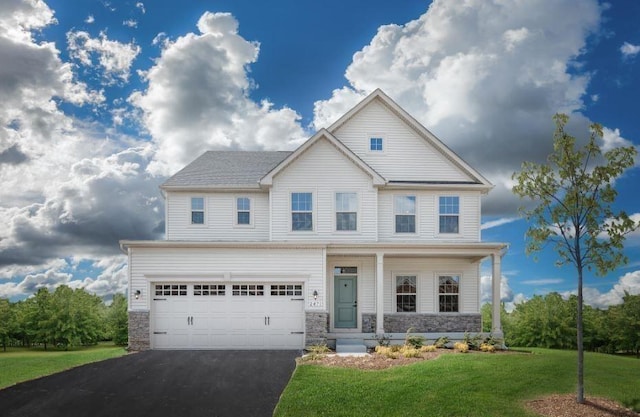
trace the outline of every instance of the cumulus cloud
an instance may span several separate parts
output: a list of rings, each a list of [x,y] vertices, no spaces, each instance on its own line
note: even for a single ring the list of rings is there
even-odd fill
[[[625,58],[635,57],[639,52],[640,54],[640,45],[635,45],[628,42],[624,42],[624,44],[620,47],[620,51]]]
[[[94,67],[94,56],[97,55],[98,59],[98,64],[101,69],[104,80],[109,84],[113,84],[119,81],[124,83],[129,79],[131,65],[140,52],[140,47],[133,42],[127,43],[122,43],[117,41],[109,40],[105,32],[101,32],[98,38],[92,38],[88,32],[82,31],[69,31],[67,34],[68,51],[70,56],[78,61],[83,65],[87,67]],[[138,24],[134,21],[132,28]]]
[[[581,114],[591,74],[581,69],[578,61],[585,48],[587,36],[599,30],[601,9],[596,0],[577,2],[566,0],[549,3],[542,0],[522,2],[493,2],[470,0],[463,3],[436,0],[422,16],[403,25],[388,25],[380,27],[370,43],[355,54],[344,74],[349,84],[333,91],[330,98],[316,102],[314,106],[314,128],[326,127],[360,99],[377,87],[381,88],[466,160],[489,178],[496,186],[483,205],[483,214],[502,215],[512,213],[519,204],[511,192],[510,176],[525,159],[542,162],[551,151],[553,130],[552,115],[559,111],[572,113],[569,129],[579,138],[588,139],[588,119]]]
[[[162,51],[154,66],[144,74],[148,87],[131,95],[130,102],[139,107],[143,112],[143,121],[158,148],[155,160],[151,167],[152,172],[167,174],[174,172],[207,150],[216,149],[258,149],[273,150],[289,148],[301,142],[306,136],[299,124],[300,115],[288,107],[277,109],[266,99],[257,104],[247,96],[254,83],[248,76],[248,66],[256,61],[259,51],[259,43],[248,41],[238,34],[238,21],[229,13],[214,13],[206,12],[199,19],[197,25],[199,33],[189,33],[172,41],[165,38],[161,43]]]
[[[584,303],[596,308],[605,309],[613,305],[622,304],[625,293],[632,295],[640,295],[640,270],[631,272],[627,273],[621,277],[615,285],[608,292],[602,292],[596,288],[590,287],[584,287],[583,291]],[[577,294],[577,291],[571,291],[560,294],[565,298]]]

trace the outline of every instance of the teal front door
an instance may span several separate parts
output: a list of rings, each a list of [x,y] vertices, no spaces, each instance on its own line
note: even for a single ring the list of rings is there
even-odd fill
[[[343,329],[348,328],[357,328],[357,276],[334,276],[334,291],[335,297],[334,314],[335,316],[334,327]]]

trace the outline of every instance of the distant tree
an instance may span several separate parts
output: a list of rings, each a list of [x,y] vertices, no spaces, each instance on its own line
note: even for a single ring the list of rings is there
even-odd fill
[[[14,323],[12,306],[8,299],[0,298],[0,343],[2,343],[3,351],[6,351],[7,344],[12,335],[13,327]]]
[[[123,346],[128,344],[128,316],[127,309],[128,311],[127,298],[122,294],[114,294],[113,301],[109,308],[108,315],[108,322],[109,332],[114,343]]]
[[[517,304],[512,314],[513,325],[510,336],[510,343],[517,346],[523,346],[553,348],[567,349],[575,346],[575,314],[571,314],[571,303],[563,299],[559,294],[554,292],[544,296],[536,295],[526,302]]]
[[[48,288],[40,288],[34,296],[25,300],[23,307],[24,311],[24,315],[25,335],[29,343],[42,343],[46,351],[48,345],[52,340],[54,330],[52,319],[52,298]]]
[[[554,243],[558,256],[557,265],[571,264],[576,268],[578,285],[577,304],[577,333],[576,342],[578,351],[577,380],[577,403],[584,403],[583,302],[583,270],[595,270],[597,274],[604,275],[627,261],[623,253],[623,245],[626,235],[639,226],[623,211],[615,212],[612,207],[617,194],[612,184],[628,168],[633,166],[637,150],[633,147],[618,147],[603,153],[596,142],[604,137],[602,127],[592,123],[589,142],[581,149],[576,149],[575,139],[564,130],[569,116],[557,113],[554,117],[556,128],[554,136],[554,151],[549,155],[547,164],[524,162],[521,171],[512,175],[516,183],[512,191],[522,198],[530,198],[534,204],[532,209],[521,209],[530,223],[528,231],[527,253],[537,252],[549,242]]]
[[[640,359],[640,295],[632,295],[625,293],[622,304],[610,307],[609,312],[608,328],[611,330],[612,337],[614,345],[617,349],[635,353]]]

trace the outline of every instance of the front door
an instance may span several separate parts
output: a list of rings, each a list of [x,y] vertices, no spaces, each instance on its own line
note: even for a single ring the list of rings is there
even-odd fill
[[[357,328],[357,276],[351,275],[334,275],[334,290],[335,297],[334,314],[335,316],[334,327],[343,329],[350,328]]]

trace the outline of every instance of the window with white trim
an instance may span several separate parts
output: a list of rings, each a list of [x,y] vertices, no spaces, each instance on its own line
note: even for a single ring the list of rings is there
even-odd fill
[[[280,284],[278,285],[271,285],[271,296],[302,296],[302,284]]]
[[[371,137],[370,139],[369,150],[372,151],[382,151],[383,149],[383,138],[381,137]]]
[[[293,192],[291,195],[291,223],[293,231],[313,231],[313,200],[312,193],[308,192]]]
[[[459,312],[459,293],[460,275],[441,275],[438,277],[439,283],[439,312]]]
[[[412,195],[402,195],[400,196],[395,196],[394,202],[395,220],[395,233],[416,233],[416,196]]]
[[[232,296],[264,296],[264,285],[252,284],[233,284],[232,287]]]
[[[396,279],[396,312],[416,312],[417,289],[416,282],[417,277],[414,275],[399,275],[395,277]]]
[[[358,202],[357,193],[346,193],[340,192],[336,194],[336,231],[357,231],[357,214]]]
[[[459,215],[460,211],[459,196],[439,196],[439,233],[444,234],[455,234],[459,233]]]
[[[194,296],[224,296],[226,288],[224,284],[195,284],[194,287]]]
[[[251,199],[247,197],[238,197],[236,200],[236,225],[251,225]]]
[[[191,224],[204,224],[205,210],[204,201],[204,197],[191,197]]]
[[[155,284],[155,296],[187,296],[187,284]]]

